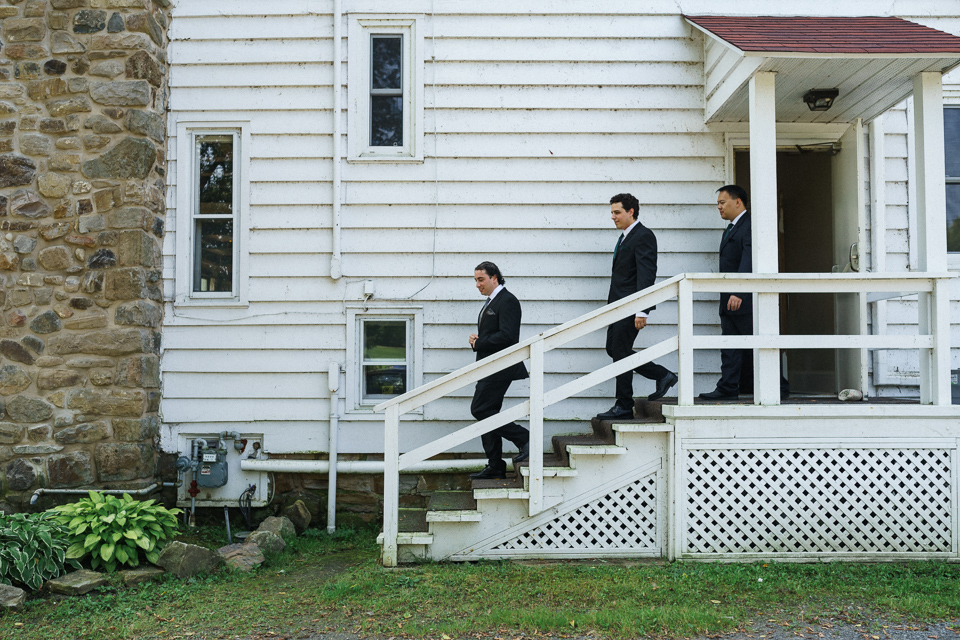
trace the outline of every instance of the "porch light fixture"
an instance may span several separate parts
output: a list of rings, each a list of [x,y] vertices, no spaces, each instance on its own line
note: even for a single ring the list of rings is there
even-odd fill
[[[803,100],[811,111],[826,111],[830,109],[834,101],[839,96],[839,89],[835,88],[829,89],[811,89],[804,95]]]

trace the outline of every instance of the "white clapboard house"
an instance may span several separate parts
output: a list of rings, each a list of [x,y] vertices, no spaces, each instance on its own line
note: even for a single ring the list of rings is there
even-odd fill
[[[601,555],[682,558],[960,558],[960,407],[951,405],[951,371],[960,367],[960,287],[952,277],[960,266],[960,69],[960,4],[934,0],[773,2],[768,0],[488,0],[274,0],[176,0],[170,25],[169,212],[164,252],[163,449],[186,452],[195,438],[234,432],[261,445],[236,464],[226,488],[200,496],[210,504],[232,504],[250,481],[265,501],[271,472],[330,473],[384,473],[383,561]],[[513,481],[477,483],[471,493],[440,495],[422,518],[398,510],[399,474],[478,468],[479,435],[494,422],[472,423],[468,408],[475,380],[524,359],[532,377],[511,387],[502,417],[527,421],[532,432],[530,462]],[[633,297],[604,307],[616,232],[609,217],[609,196],[625,190],[639,196],[641,221],[658,234],[659,283]],[[522,344],[476,365],[467,343],[481,304],[471,274],[481,260],[494,260],[523,305]],[[615,374],[654,358],[680,374],[675,400],[639,406],[635,422],[591,425],[590,417],[611,406]],[[752,198],[754,275],[717,274],[717,249],[724,224],[716,212],[715,189],[732,181],[749,188]],[[723,404],[694,403],[718,379],[720,347],[753,348],[758,380],[754,397]],[[606,324],[656,303],[635,357],[612,366],[603,349]],[[720,337],[716,298],[724,289],[756,292],[756,336]],[[782,360],[795,395],[781,404],[776,376]],[[862,391],[863,402],[836,402],[842,389]],[[652,392],[637,378],[637,395]]]

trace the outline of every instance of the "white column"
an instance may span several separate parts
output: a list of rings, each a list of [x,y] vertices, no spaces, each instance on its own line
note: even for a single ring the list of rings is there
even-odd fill
[[[776,139],[775,73],[759,72],[752,77],[749,84],[749,121],[751,200],[750,205],[752,229],[752,257],[754,273],[774,274],[778,272]],[[780,402],[779,390],[780,370],[778,349],[760,349],[754,351],[754,382],[755,404],[776,405]],[[779,335],[779,293],[766,293],[754,295],[754,334],[759,335]]]
[[[690,279],[684,278],[679,282],[678,291],[678,373],[679,377],[678,396],[678,406],[694,406],[694,352],[692,344],[694,319],[693,311],[692,285]]]
[[[530,344],[530,368],[529,377],[530,393],[529,438],[528,449],[529,455],[528,480],[529,497],[528,512],[531,517],[543,511],[543,428],[544,406],[544,344],[542,339]]]
[[[918,238],[918,268],[924,272],[947,272],[945,193],[945,172],[943,122],[942,76],[937,72],[925,72],[915,75],[913,88],[916,171],[916,189],[918,208],[917,232]],[[949,354],[938,353],[944,343],[940,335],[933,348],[920,350],[920,387],[922,404],[950,403]],[[949,317],[949,298],[939,295],[919,295],[919,316],[920,332],[935,333],[942,330],[937,321],[942,316]],[[943,305],[944,309],[934,308]]]
[[[381,558],[384,567],[396,567],[398,560],[399,478],[399,411],[398,405],[392,405],[386,409],[384,428],[384,512],[383,539]]]

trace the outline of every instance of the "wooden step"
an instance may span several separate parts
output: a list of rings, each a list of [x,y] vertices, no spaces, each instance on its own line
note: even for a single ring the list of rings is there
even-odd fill
[[[398,533],[397,540],[398,545],[428,545],[433,543],[434,535],[426,532],[402,532]],[[383,546],[384,535],[381,531],[377,538],[377,544]]]
[[[427,507],[426,522],[475,522],[481,520],[481,515],[477,508],[477,503],[472,491],[437,491],[431,497]]]
[[[426,509],[404,508],[399,508],[398,530],[401,532],[428,532],[429,528],[427,524],[426,515]]]

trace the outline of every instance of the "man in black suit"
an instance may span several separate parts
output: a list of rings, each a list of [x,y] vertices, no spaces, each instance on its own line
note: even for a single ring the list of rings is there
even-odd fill
[[[611,217],[615,225],[621,232],[613,255],[611,280],[607,303],[611,303],[631,295],[654,284],[657,270],[657,242],[654,233],[637,220],[639,205],[638,199],[629,193],[615,195],[611,199]],[[646,325],[648,314],[655,306],[613,323],[607,327],[606,352],[616,362],[633,354],[633,344],[638,334]],[[633,371],[628,371],[616,377],[616,403],[611,409],[596,416],[601,419],[633,419],[634,401],[632,379]],[[656,381],[656,389],[647,399],[652,401],[661,398],[678,380],[677,375],[658,364],[651,362],[639,366],[634,370],[644,377]]]
[[[477,289],[488,298],[478,318],[478,332],[470,335],[468,341],[475,352],[477,361],[520,342],[521,308],[518,299],[503,287],[504,279],[497,266],[491,262],[483,262],[475,268],[475,281]],[[488,462],[484,469],[469,476],[474,479],[505,478],[506,465],[502,457],[502,439],[508,440],[518,447],[519,453],[513,460],[515,465],[528,457],[529,432],[514,421],[481,435],[481,439]],[[490,375],[477,383],[471,408],[472,415],[479,421],[501,412],[504,395],[513,380],[527,378],[528,374],[522,362]]]
[[[751,217],[747,210],[748,196],[744,189],[736,185],[726,185],[718,189],[717,206],[721,217],[729,223],[723,235],[719,250],[719,273],[752,273]],[[721,377],[714,391],[700,394],[700,398],[711,400],[738,398],[740,393],[751,393],[753,389],[753,362],[752,351],[747,349],[721,349]],[[753,335],[753,309],[751,293],[721,293],[719,312],[722,335]],[[789,385],[781,374],[781,398],[789,397]]]

